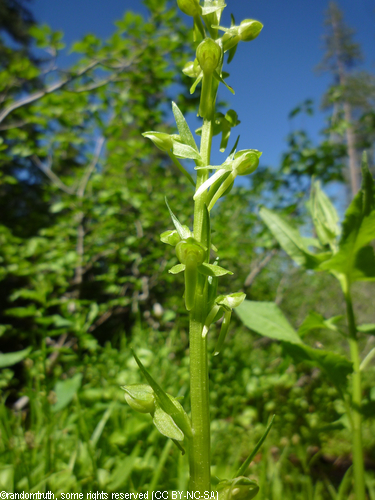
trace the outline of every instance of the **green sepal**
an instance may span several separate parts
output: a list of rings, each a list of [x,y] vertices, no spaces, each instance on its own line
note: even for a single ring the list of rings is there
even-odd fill
[[[233,88],[226,83],[224,79],[220,76],[218,72],[215,70],[213,73],[214,78],[221,83],[225,85],[230,92],[234,95],[235,95],[235,92]]]
[[[166,197],[165,196],[165,201],[171,217],[173,223],[176,229],[178,234],[182,240],[186,239],[191,237],[191,232],[187,227],[187,226],[181,224],[177,218],[173,213],[169,205]]]
[[[133,350],[131,349],[132,354],[142,373],[154,391],[156,401],[164,412],[171,416],[176,424],[187,437],[191,437],[192,433],[191,424],[189,418],[180,403],[175,398],[164,392],[164,391],[151,376],[147,371]]]
[[[217,500],[251,500],[257,495],[259,491],[259,487],[256,481],[250,479],[246,477],[241,476],[234,479],[221,481],[216,487],[218,494]]]
[[[195,81],[191,87],[190,90],[190,94],[192,94],[194,93],[197,86],[201,81],[203,78],[203,70],[197,77]]]
[[[225,341],[225,339],[229,329],[232,311],[231,309],[229,310],[225,310],[220,332],[218,340],[213,353],[214,356],[218,355],[221,351]]]
[[[192,148],[197,152],[199,152],[195,141],[188,125],[182,113],[175,102],[172,102],[172,109],[175,119],[176,123],[182,142]]]
[[[234,274],[232,272],[221,267],[220,266],[206,263],[201,264],[203,265],[198,266],[198,272],[203,275],[207,276],[216,277],[222,276],[227,274],[232,275]]]
[[[153,131],[150,131],[142,133],[142,136],[151,140],[157,148],[164,152],[167,152],[171,150],[173,145],[172,137],[168,134],[161,132]]]
[[[155,426],[160,433],[166,437],[178,441],[183,441],[184,437],[184,433],[181,430],[176,424],[172,417],[168,414],[157,404],[153,417],[153,421]]]
[[[178,274],[183,271],[185,271],[185,264],[180,264],[173,266],[168,272],[172,274]]]
[[[231,294],[227,295],[219,295],[215,301],[217,304],[227,308],[228,309],[232,309],[237,307],[240,306],[245,299],[246,298],[246,294],[241,292]]]

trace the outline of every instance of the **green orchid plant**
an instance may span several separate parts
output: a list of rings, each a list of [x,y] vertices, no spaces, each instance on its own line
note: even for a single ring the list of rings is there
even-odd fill
[[[180,263],[168,271],[173,274],[184,273],[185,288],[184,299],[186,308],[189,312],[190,380],[191,416],[187,415],[181,404],[173,397],[165,392],[146,370],[134,352],[134,357],[148,385],[141,384],[123,387],[126,401],[136,411],[150,414],[157,429],[165,436],[174,442],[183,453],[187,447],[189,460],[190,476],[189,491],[202,495],[212,491],[211,470],[208,361],[207,338],[211,324],[223,318],[219,337],[214,354],[219,354],[228,331],[232,310],[240,305],[246,297],[240,292],[227,295],[217,295],[218,280],[221,276],[232,273],[218,265],[217,248],[212,244],[210,217],[215,204],[230,191],[237,176],[251,174],[258,166],[261,153],[255,149],[237,150],[238,138],[223,165],[215,166],[210,163],[212,139],[214,135],[222,134],[220,149],[223,153],[227,147],[232,128],[239,124],[237,113],[230,109],[225,115],[216,111],[216,98],[220,82],[233,93],[233,89],[223,80],[229,75],[223,72],[224,55],[228,54],[228,63],[232,60],[239,43],[253,40],[260,34],[262,23],[248,18],[237,27],[232,16],[232,27],[226,29],[220,26],[221,15],[225,7],[224,0],[177,0],[178,7],[184,14],[193,17],[196,48],[196,59],[185,66],[184,73],[194,79],[191,94],[201,85],[201,93],[198,114],[203,120],[202,127],[196,131],[200,138],[199,148],[182,113],[176,103],[171,104],[179,134],[172,135],[158,131],[147,131],[142,135],[151,140],[155,146],[167,154],[175,166],[189,181],[196,191],[192,195],[194,206],[193,229],[181,224],[166,200],[166,204],[174,227],[161,234],[161,241],[175,248],[176,255]],[[258,493],[259,487],[255,481],[244,476],[250,462],[249,458],[233,478],[216,481],[215,492],[221,500],[239,499],[250,500]],[[186,169],[179,160],[191,160],[195,162],[196,180]],[[270,425],[263,438],[269,433]]]

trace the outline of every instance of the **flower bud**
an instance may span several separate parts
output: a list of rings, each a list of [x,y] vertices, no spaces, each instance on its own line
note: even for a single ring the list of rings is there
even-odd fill
[[[149,413],[153,414],[155,410],[155,401],[154,392],[152,388],[148,385],[144,384],[137,384],[133,385],[123,386],[122,388],[125,392],[125,399],[126,401],[132,409],[141,413]]]
[[[261,153],[255,150],[243,150],[236,153],[234,157],[233,168],[236,171],[237,175],[247,175],[255,171],[259,164],[259,157]]]
[[[250,19],[246,19],[241,22],[239,27],[238,29],[238,33],[241,40],[246,42],[249,41],[254,40],[260,33],[263,27],[263,24],[258,21]]]
[[[183,240],[179,242],[176,246],[176,254],[179,260],[183,264],[188,265],[188,264],[197,266],[201,265],[204,261],[206,257],[206,252],[204,248],[193,238],[188,238],[187,240]]]
[[[161,241],[172,246],[176,246],[181,240],[180,236],[176,230],[169,230],[164,232],[160,235],[160,237]],[[186,227],[187,229],[187,226],[183,226]]]
[[[201,11],[198,0],[177,0],[178,7],[179,7],[181,11],[187,15],[192,17],[200,15]]]
[[[182,71],[184,74],[192,78],[197,78],[201,72],[201,69],[199,63],[197,59],[193,60],[195,61],[190,61],[186,63]]]
[[[219,482],[218,489],[218,500],[251,500],[256,496],[259,491],[259,487],[256,481],[251,480],[248,478],[241,476],[240,477],[233,479],[229,481],[224,481],[222,486]]]
[[[207,38],[201,42],[197,49],[196,56],[201,68],[205,74],[212,74],[219,64],[221,56],[222,50],[220,46],[216,42],[210,38]]]
[[[173,143],[172,139],[170,135],[165,133],[153,131],[149,131],[151,132],[146,132],[142,134],[145,137],[150,139],[154,144],[157,148],[165,152],[169,152],[172,148],[173,147]]]

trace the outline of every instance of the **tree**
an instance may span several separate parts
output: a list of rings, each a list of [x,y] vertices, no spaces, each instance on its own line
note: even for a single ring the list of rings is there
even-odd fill
[[[335,81],[324,97],[323,106],[327,108],[333,106],[334,110],[331,122],[331,133],[345,134],[349,164],[349,174],[352,197],[356,194],[359,188],[359,174],[358,149],[365,144],[360,141],[357,132],[356,118],[373,107],[375,95],[375,76],[364,73],[354,73],[353,69],[362,59],[360,47],[353,39],[354,31],[346,25],[343,19],[343,14],[336,2],[330,1],[326,15],[325,24],[328,28],[324,38],[326,51],[319,68],[321,70],[330,71],[333,75]]]

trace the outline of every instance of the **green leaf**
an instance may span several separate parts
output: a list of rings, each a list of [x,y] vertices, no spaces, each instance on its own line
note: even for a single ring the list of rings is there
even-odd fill
[[[169,205],[166,196],[165,198],[165,202],[169,211],[172,221],[181,239],[184,240],[190,237],[191,237],[191,233],[189,229],[187,229],[187,226],[182,225],[177,218],[173,213]]]
[[[343,316],[336,316],[327,320],[326,321],[322,315],[316,312],[310,312],[298,329],[298,334],[302,337],[312,330],[317,329],[329,329],[337,332],[337,328],[334,323],[340,320]]]
[[[362,333],[371,334],[375,334],[375,324],[363,324],[357,326],[357,330]]]
[[[308,249],[303,239],[297,230],[291,226],[285,220],[275,213],[264,207],[262,207],[259,213],[261,217],[283,249],[297,264],[306,268],[307,269],[316,269],[322,261],[326,260],[330,255],[330,253],[313,254]]]
[[[50,409],[55,413],[65,408],[70,403],[77,392],[81,385],[82,378],[82,374],[77,374],[69,379],[62,381],[58,381],[55,386],[54,391],[56,393],[57,401]]]
[[[229,329],[232,311],[231,309],[225,311],[223,319],[221,326],[219,337],[215,347],[213,355],[216,356],[220,353],[224,344],[225,340],[227,334]]]
[[[263,302],[249,301],[245,300],[240,306],[236,308],[236,312],[244,324],[252,330],[261,335],[275,339],[293,343],[294,344],[301,344],[302,341],[295,330],[290,324],[276,304],[272,302]]]
[[[183,143],[189,146],[198,152],[198,149],[192,134],[188,125],[182,113],[176,104],[176,103],[172,102],[172,108],[175,119],[179,133],[181,137]]]
[[[222,276],[227,274],[232,275],[234,274],[230,271],[225,269],[217,265],[207,264],[209,263],[203,263],[202,265],[198,266],[198,272],[206,276],[217,277]]]
[[[216,70],[213,73],[214,78],[221,83],[225,85],[230,92],[234,95],[235,93],[234,89],[228,85],[225,81]]]
[[[315,228],[319,239],[323,246],[329,244],[332,250],[335,251],[336,247],[336,237],[338,236],[340,229],[338,225],[339,219],[336,209],[326,195],[321,189],[319,180],[312,185],[310,200],[310,208]]]
[[[283,343],[283,349],[291,356],[295,363],[303,362],[307,362],[313,366],[317,366],[323,370],[336,387],[340,387],[344,389],[346,386],[347,376],[353,372],[352,365],[344,356],[328,351],[317,349],[304,345],[299,344]]]
[[[176,424],[171,416],[164,411],[161,407],[155,409],[153,420],[154,424],[160,433],[165,436],[171,439],[178,441],[183,441],[184,435],[180,428]]]
[[[346,211],[343,226],[342,234],[339,245],[339,251],[330,259],[320,265],[320,268],[326,270],[339,277],[340,281],[343,276],[350,282],[359,281],[375,281],[375,258],[373,249],[367,245],[375,238],[375,189],[374,182],[368,168],[366,156],[364,154],[362,164],[362,185],[360,190],[354,198]]]
[[[20,351],[19,351],[8,353],[0,353],[0,368],[3,368],[15,365],[16,364],[21,361],[27,357],[31,350],[31,347],[29,347]]]

